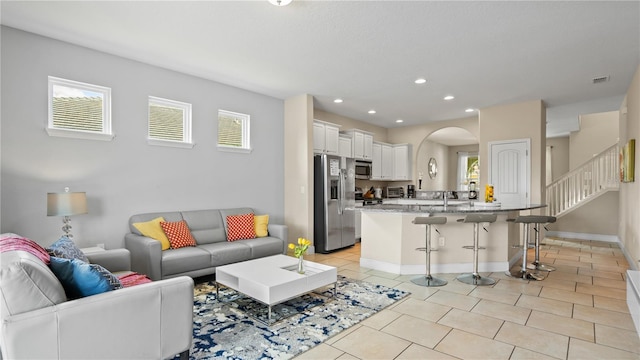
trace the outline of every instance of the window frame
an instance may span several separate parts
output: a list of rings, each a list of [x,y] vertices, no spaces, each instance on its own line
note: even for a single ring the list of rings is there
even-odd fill
[[[192,104],[154,96],[148,96],[148,103],[147,110],[148,108],[147,123],[147,142],[149,145],[188,148],[193,148],[195,145],[192,140]],[[162,139],[152,138],[150,135],[150,126],[151,108],[152,104],[159,106],[163,106],[181,109],[183,113],[183,137],[182,141]]]
[[[222,109],[218,109],[218,131],[216,141],[216,145],[218,150],[222,151],[231,152],[248,153],[252,152],[251,144],[250,139],[250,115],[226,110]],[[226,115],[230,116],[239,117],[242,123],[242,147],[238,147],[226,145],[221,145],[219,142],[219,131],[220,119],[221,115]]]
[[[112,130],[111,103],[111,88],[52,76],[48,76],[48,114],[46,130],[49,136],[73,138],[94,140],[111,141],[115,136]],[[102,132],[97,132],[75,129],[60,128],[54,126],[53,111],[54,85],[77,89],[83,91],[89,91],[102,94]]]

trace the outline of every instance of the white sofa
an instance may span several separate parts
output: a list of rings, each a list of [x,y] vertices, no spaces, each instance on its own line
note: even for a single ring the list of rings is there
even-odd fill
[[[68,300],[61,284],[47,265],[32,253],[20,250],[11,250],[0,253],[0,351],[3,359],[158,359],[171,358],[178,354],[186,360],[192,342],[193,320],[193,280],[188,276],[138,285],[73,300]],[[129,253],[125,248],[88,256],[92,263],[98,263],[113,272],[130,269],[117,268],[129,265]]]

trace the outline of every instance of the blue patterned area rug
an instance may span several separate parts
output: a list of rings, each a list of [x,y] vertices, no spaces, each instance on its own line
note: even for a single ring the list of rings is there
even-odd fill
[[[316,293],[307,294],[272,308],[272,316],[280,320],[268,326],[255,318],[265,318],[267,306],[226,288],[220,289],[220,296],[223,302],[217,302],[214,282],[197,284],[195,290],[193,343],[190,353],[190,359],[288,359],[321,343],[330,337],[354,325],[408,295],[410,293],[383,286],[346,278],[338,275],[337,294],[333,299],[333,286],[322,288]]]

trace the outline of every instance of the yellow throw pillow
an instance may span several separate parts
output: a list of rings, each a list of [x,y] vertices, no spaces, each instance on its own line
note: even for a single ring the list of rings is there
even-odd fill
[[[162,228],[159,222],[163,222],[166,220],[162,217],[159,217],[152,220],[145,222],[134,223],[133,226],[141,232],[144,236],[160,241],[162,245],[162,250],[166,250],[170,248],[170,242]]]
[[[268,236],[268,227],[269,215],[254,215],[254,225],[256,236],[257,237],[264,237]]]

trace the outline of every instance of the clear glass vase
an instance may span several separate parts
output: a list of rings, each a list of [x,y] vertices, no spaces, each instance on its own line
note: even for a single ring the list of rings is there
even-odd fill
[[[298,266],[297,270],[299,274],[303,274],[305,273],[304,264],[304,259],[302,255],[298,257]]]

